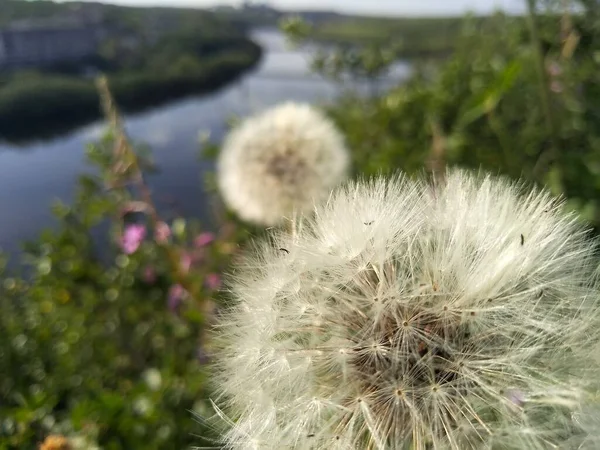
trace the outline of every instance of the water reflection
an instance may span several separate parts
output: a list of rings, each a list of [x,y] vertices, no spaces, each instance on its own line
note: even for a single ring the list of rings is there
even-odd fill
[[[177,199],[176,207],[179,213],[206,221],[210,217],[205,196],[202,190],[202,172],[211,168],[209,163],[199,161],[198,132],[209,129],[212,139],[220,140],[225,130],[225,120],[233,114],[244,115],[286,100],[328,102],[339,93],[339,88],[309,73],[310,54],[305,51],[291,51],[286,47],[283,36],[275,31],[256,31],[254,36],[266,50],[263,60],[257,69],[232,85],[210,94],[186,99],[151,111],[126,117],[126,126],[131,138],[149,143],[160,172],[149,179],[152,189],[159,194],[160,203],[166,206],[171,199]],[[70,203],[78,175],[91,169],[84,162],[84,149],[87,143],[100,137],[104,128],[100,121],[61,137],[22,146],[0,144],[0,247],[11,253],[16,253],[22,240],[34,238],[42,228],[54,225],[49,207],[54,198]],[[392,70],[390,83],[406,77],[409,71],[406,64],[398,64]]]

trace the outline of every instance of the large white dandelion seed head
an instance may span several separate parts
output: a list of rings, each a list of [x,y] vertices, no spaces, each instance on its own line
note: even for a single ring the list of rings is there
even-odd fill
[[[219,414],[232,425],[223,438],[229,449],[349,449],[433,450],[577,448],[596,439],[585,435],[597,420],[586,405],[598,397],[593,385],[600,377],[599,362],[590,356],[599,334],[598,293],[593,279],[595,246],[579,222],[544,191],[529,191],[506,180],[450,170],[443,185],[432,186],[400,177],[353,183],[337,191],[310,217],[302,221],[293,235],[277,232],[270,241],[258,245],[237,268],[230,286],[235,302],[224,314],[215,333],[219,349],[214,374],[219,395],[215,400]]]
[[[322,113],[308,104],[285,103],[245,120],[226,137],[217,165],[218,183],[225,203],[244,220],[263,225],[274,225],[291,216],[294,211],[305,212],[313,208],[314,203],[326,197],[346,176],[349,166],[349,154],[344,144],[344,140],[331,121]]]

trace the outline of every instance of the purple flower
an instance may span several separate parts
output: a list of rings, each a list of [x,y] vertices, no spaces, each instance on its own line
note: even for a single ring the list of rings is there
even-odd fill
[[[200,234],[194,239],[194,243],[196,247],[204,247],[208,245],[214,241],[215,240],[215,236],[213,233],[209,232],[204,232]]]
[[[154,284],[156,280],[156,272],[152,266],[147,266],[144,270],[143,277],[144,281],[148,284]]]
[[[212,290],[217,290],[220,288],[221,284],[221,279],[219,275],[215,273],[211,273],[206,276],[205,283],[208,288]]]
[[[128,254],[132,254],[137,250],[144,239],[146,235],[146,229],[144,225],[136,224],[130,224],[125,227],[121,241],[121,247],[124,253]]]
[[[180,305],[182,301],[186,291],[180,284],[177,284],[170,287],[168,294],[168,307],[171,312],[175,313]]]
[[[171,230],[168,224],[164,222],[158,222],[156,226],[155,233],[155,239],[157,243],[161,244],[167,242],[167,241],[171,235]]]

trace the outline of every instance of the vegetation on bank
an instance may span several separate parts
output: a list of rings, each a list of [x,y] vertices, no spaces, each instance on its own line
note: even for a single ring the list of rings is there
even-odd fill
[[[0,449],[33,450],[50,435],[67,436],[73,449],[91,450],[187,448],[212,435],[210,429],[196,423],[191,410],[202,411],[206,376],[201,368],[206,361],[201,332],[205,313],[216,294],[218,275],[233,248],[222,240],[236,238],[235,229],[224,224],[219,234],[201,233],[199,226],[168,214],[160,217],[149,199],[147,204],[135,197],[140,190],[147,192],[141,169],[147,163],[126,139],[110,98],[104,98],[111,130],[106,137],[88,150],[89,161],[97,168],[96,174],[82,177],[73,205],[55,204],[53,210],[60,224],[59,231],[43,233],[38,242],[25,245],[27,275],[3,274],[0,286],[0,327],[3,337],[0,343],[0,417]],[[134,226],[143,228],[148,240],[132,242],[126,231]],[[110,229],[110,238],[98,244],[91,232],[99,226]],[[110,251],[99,251],[99,244]]]
[[[451,17],[422,17],[400,18],[364,17],[342,16],[338,18],[316,22],[310,27],[310,40],[342,47],[356,47],[364,49],[383,48],[391,50],[397,59],[411,59],[415,60],[448,58],[456,50],[464,47],[465,34],[473,35],[477,33],[486,34],[496,21],[496,17],[501,17],[508,29],[504,34],[510,34],[524,44],[528,42],[527,18],[523,16],[511,16],[499,13],[487,16]],[[538,18],[542,29],[541,41],[546,46],[552,45],[560,28],[561,19],[560,10],[552,9],[548,14]],[[578,21],[577,16],[573,20]]]
[[[328,21],[314,25],[315,26],[310,38],[318,41],[333,44],[367,46],[394,46],[399,56],[406,58],[411,57],[445,56],[453,51],[460,36],[464,22],[463,18],[456,17],[432,18],[387,18],[365,17],[349,17],[339,20]],[[484,22],[487,18],[477,18],[478,23]]]
[[[119,450],[218,447],[211,439],[214,430],[202,420],[195,422],[191,408],[204,418],[212,414],[203,366],[209,345],[202,334],[216,305],[227,301],[218,291],[218,275],[226,271],[247,238],[262,232],[221,214],[219,231],[213,236],[186,218],[154,209],[142,176],[140,155],[123,136],[113,108],[107,107],[111,131],[87,153],[97,169],[92,176],[83,177],[73,205],[56,204],[53,209],[61,225],[25,247],[23,273],[1,273],[0,293],[0,450],[33,450],[50,435],[67,435],[75,448]],[[353,157],[354,175],[388,173],[400,169],[410,173],[439,170],[446,165],[480,168],[548,187],[556,194],[566,195],[568,205],[600,229],[600,6],[594,1],[573,2],[586,13],[575,17],[568,13],[531,16],[529,23],[498,14],[477,30],[465,25],[455,52],[434,71],[420,68],[409,82],[375,98],[345,96],[328,109],[344,135]],[[108,221],[111,225],[106,257],[100,257],[93,234]],[[146,234],[134,251],[122,240],[133,223]],[[119,99],[117,77],[109,83]]]
[[[67,14],[90,14],[95,17],[100,13],[104,25],[109,29],[150,36],[179,30],[200,29],[211,32],[220,31],[232,32],[236,29],[240,31],[238,22],[233,28],[232,22],[225,17],[219,16],[205,9],[191,8],[156,7],[136,7],[108,4],[100,2],[96,3],[83,2],[79,1],[59,2],[48,0],[25,1],[21,0],[3,0],[0,4],[0,28],[14,21],[26,19],[40,19],[63,16]]]
[[[260,58],[261,48],[245,36],[245,29],[207,11],[194,9],[121,7],[112,5],[62,4],[47,1],[25,2],[10,0],[0,6],[0,25],[23,18],[60,17],[71,14],[96,15],[107,32],[96,54],[81,61],[40,68],[0,73],[0,139],[15,141],[57,134],[100,117],[96,92],[90,74],[101,72],[108,74],[116,97],[123,109],[129,112],[139,110],[190,94],[213,90],[229,82],[256,64]]]
[[[526,22],[498,13],[481,28],[470,27],[467,20],[459,45],[451,57],[433,70],[426,66],[418,69],[410,81],[379,97],[369,99],[346,97],[329,110],[345,133],[354,152],[356,171],[370,174],[401,168],[409,172],[438,167],[441,163],[488,170],[549,187],[554,194],[566,196],[569,205],[600,230],[600,61],[599,44],[600,6],[593,2],[580,2],[586,14],[572,16],[567,12],[558,16],[555,9]]]
[[[15,141],[39,136],[56,134],[98,118],[101,114],[93,81],[71,76],[30,74],[20,75],[0,85],[0,138]],[[116,98],[125,111],[133,112],[194,93],[206,92],[225,85],[256,64],[260,57],[261,49],[251,41],[237,42],[232,48],[205,58],[189,55],[182,55],[160,69],[156,66],[145,70],[120,72],[109,76]]]

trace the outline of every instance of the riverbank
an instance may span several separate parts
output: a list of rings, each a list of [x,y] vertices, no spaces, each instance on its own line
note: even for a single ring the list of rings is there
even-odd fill
[[[323,22],[315,26],[311,36],[316,42],[345,46],[352,45],[377,47],[386,46],[394,49],[400,58],[423,58],[447,56],[454,50],[465,18],[459,17],[427,18],[391,18],[369,17],[346,17],[346,18]]]
[[[13,142],[53,136],[98,119],[101,113],[93,79],[54,75],[36,75],[16,77],[0,86],[0,139]],[[161,72],[149,71],[126,72],[109,75],[109,81],[119,106],[126,112],[135,112],[192,94],[198,94],[214,90],[229,83],[256,65],[261,57],[261,48],[249,39],[235,47],[204,58],[182,60]]]

